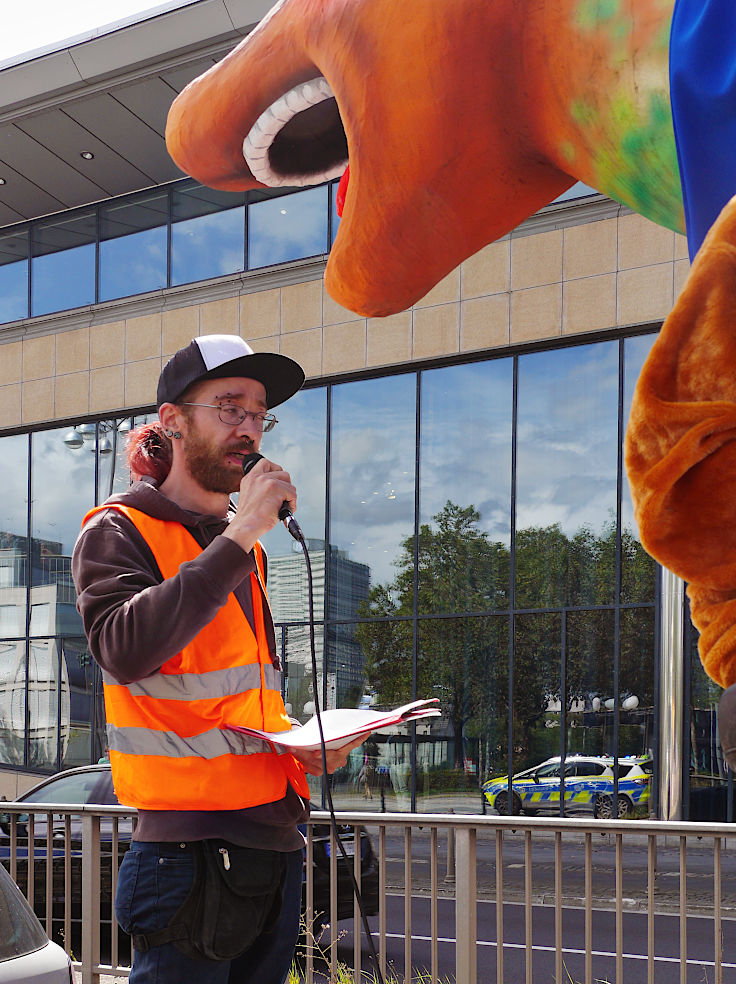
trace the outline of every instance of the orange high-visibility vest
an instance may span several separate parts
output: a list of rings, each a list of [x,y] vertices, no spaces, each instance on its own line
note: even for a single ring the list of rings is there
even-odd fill
[[[183,650],[167,660],[155,674],[131,684],[120,684],[103,669],[103,679],[110,761],[116,793],[121,803],[148,810],[234,810],[275,802],[284,796],[289,782],[302,797],[310,796],[303,768],[291,754],[273,752],[269,743],[228,730],[225,724],[242,724],[272,733],[291,729],[280,692],[280,671],[273,666],[266,637],[262,600],[265,594],[261,544],[255,544],[257,572],[251,574],[255,634],[233,593],[214,618]],[[85,515],[82,526],[97,512],[113,508],[133,522],[150,548],[165,580],[178,574],[180,565],[197,557],[202,549],[182,524],[155,519],[134,508],[113,503],[92,510]]]

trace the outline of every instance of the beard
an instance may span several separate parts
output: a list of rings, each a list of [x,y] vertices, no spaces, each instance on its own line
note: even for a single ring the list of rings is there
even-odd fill
[[[249,453],[255,449],[254,442],[248,438],[243,438],[238,444],[226,449],[204,439],[191,421],[183,449],[184,457],[189,473],[206,492],[230,494],[238,491],[243,476],[242,467],[227,464],[223,459],[223,454],[235,452]]]

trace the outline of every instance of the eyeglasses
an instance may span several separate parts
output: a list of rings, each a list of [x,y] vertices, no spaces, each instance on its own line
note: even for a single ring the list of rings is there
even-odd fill
[[[274,415],[261,412],[248,411],[237,405],[232,404],[214,405],[186,402],[179,405],[204,407],[217,409],[219,418],[222,422],[230,426],[236,426],[249,417],[255,429],[265,433],[270,432],[279,421]]]

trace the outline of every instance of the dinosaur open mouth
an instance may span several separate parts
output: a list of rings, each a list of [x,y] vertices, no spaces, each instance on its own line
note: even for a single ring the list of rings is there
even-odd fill
[[[342,175],[348,162],[348,146],[336,99],[326,79],[320,76],[291,89],[277,100],[257,119],[243,142],[243,155],[255,179],[268,187],[298,187],[317,184]]]

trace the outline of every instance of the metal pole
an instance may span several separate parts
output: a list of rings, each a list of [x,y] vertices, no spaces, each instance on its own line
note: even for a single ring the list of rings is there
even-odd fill
[[[447,850],[445,883],[455,883],[455,831],[454,827],[450,826],[447,833]],[[449,810],[449,814],[454,814],[454,809]]]
[[[99,984],[100,976],[98,969],[100,957],[100,816],[85,812],[82,816],[82,936],[81,949],[82,969],[81,984]],[[112,865],[116,864],[117,859],[112,857]]]
[[[468,827],[457,830],[456,927],[456,980],[465,984],[477,984],[477,879],[476,856],[476,829]]]
[[[683,724],[685,711],[683,686],[684,680],[684,582],[669,570],[661,568],[662,587],[661,594],[661,634],[660,695],[661,707],[659,761],[659,799],[661,820],[678,820],[682,818],[683,736]]]

